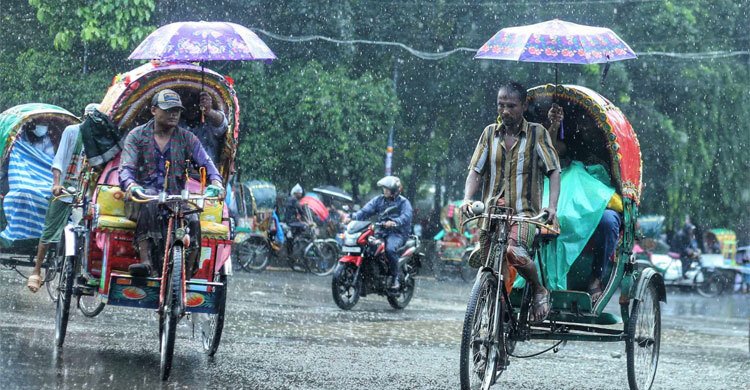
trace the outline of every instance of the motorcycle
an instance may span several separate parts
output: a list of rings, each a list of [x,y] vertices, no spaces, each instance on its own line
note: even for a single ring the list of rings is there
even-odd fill
[[[683,277],[681,255],[672,251],[666,254],[649,253],[636,259],[636,264],[641,269],[652,268],[663,275],[665,286],[694,289],[701,295],[707,297],[713,297],[721,295],[731,284],[731,278],[721,269],[723,265],[723,257],[719,255],[702,255],[697,252],[687,258],[692,262],[690,266]]]
[[[415,277],[420,270],[424,254],[419,252],[420,242],[417,236],[412,235],[399,250],[400,256],[398,263],[400,270],[400,288],[396,290],[390,290],[390,276],[388,260],[385,254],[385,241],[375,236],[376,230],[383,228],[385,218],[395,207],[385,210],[381,215],[381,221],[374,223],[367,221],[350,221],[344,236],[344,242],[341,250],[343,254],[333,272],[332,285],[333,298],[338,307],[344,310],[348,310],[354,307],[360,298],[373,293],[386,297],[391,307],[395,309],[404,309],[412,299],[415,288]]]

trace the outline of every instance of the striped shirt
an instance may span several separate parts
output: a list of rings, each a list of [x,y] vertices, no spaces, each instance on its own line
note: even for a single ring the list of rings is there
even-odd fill
[[[483,198],[486,204],[490,197],[501,194],[505,200],[508,207],[514,208],[516,214],[529,216],[538,214],[541,209],[541,202],[543,187],[543,177],[560,168],[559,160],[548,132],[542,125],[536,123],[528,122],[524,119],[518,139],[510,150],[506,150],[504,139],[505,133],[505,127],[497,124],[491,124],[485,128],[478,142],[470,164],[469,169],[478,173],[483,178]]]

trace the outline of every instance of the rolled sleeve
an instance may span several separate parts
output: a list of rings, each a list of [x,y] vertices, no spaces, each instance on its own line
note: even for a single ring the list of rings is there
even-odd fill
[[[489,148],[487,143],[488,138],[487,134],[491,129],[492,126],[488,126],[483,132],[478,141],[471,159],[469,166],[469,170],[473,170],[477,173],[481,175],[486,171],[487,162],[489,153]]]
[[[213,136],[218,137],[219,137],[225,134],[228,128],[228,122],[227,117],[222,110],[217,110],[222,117],[221,125],[213,127],[212,125],[211,130]]]
[[[538,129],[543,133],[541,138],[535,147],[535,151],[537,154],[542,165],[541,167],[546,175],[550,174],[554,171],[560,169],[560,164],[558,155],[553,145],[548,131],[539,125]]]
[[[127,189],[130,184],[135,183],[135,174],[138,158],[138,149],[136,143],[136,138],[132,130],[127,136],[123,144],[123,150],[122,150],[118,172],[120,182],[120,186],[123,190]]]

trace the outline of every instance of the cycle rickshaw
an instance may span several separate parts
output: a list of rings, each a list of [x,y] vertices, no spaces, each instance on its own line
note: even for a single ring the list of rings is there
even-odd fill
[[[662,276],[650,268],[639,271],[635,265],[633,250],[641,186],[641,154],[635,132],[621,111],[608,100],[592,90],[580,86],[548,84],[530,89],[526,119],[547,125],[547,112],[553,102],[563,106],[565,113],[564,123],[567,151],[574,159],[582,161],[593,156],[609,165],[614,192],[622,197],[622,224],[610,275],[598,300],[593,300],[586,287],[591,273],[591,257],[584,249],[574,253],[574,262],[562,273],[559,253],[546,250],[559,241],[539,244],[544,238],[537,235],[534,256],[542,276],[542,282],[551,292],[549,317],[543,322],[531,323],[529,317],[532,295],[530,287],[512,288],[514,272],[508,272],[511,277],[503,278],[509,226],[516,221],[541,225],[546,216],[516,217],[511,209],[475,203],[475,216],[467,220],[491,219],[496,227],[490,231],[489,255],[484,265],[479,268],[466,312],[461,343],[460,376],[462,389],[489,389],[508,366],[509,359],[534,356],[520,356],[515,350],[516,343],[531,340],[556,340],[555,345],[542,352],[548,351],[567,341],[624,342],[627,356],[627,377],[631,389],[649,389],[653,383],[658,361],[661,329],[660,302],[667,302]],[[604,310],[619,289],[619,316]],[[561,240],[565,231],[578,227],[563,224],[561,217],[561,235],[553,240]],[[561,194],[575,189],[566,186],[564,170]],[[563,214],[564,203],[561,196],[557,215]],[[608,198],[604,198],[603,211]]]
[[[140,261],[133,247],[134,222],[126,217],[123,191],[118,186],[117,169],[119,158],[115,157],[100,171],[89,171],[76,194],[75,206],[79,211],[78,216],[65,229],[65,261],[61,277],[56,319],[56,344],[62,347],[67,327],[70,303],[73,297],[96,297],[99,303],[86,313],[93,317],[106,305],[125,306],[156,310],[159,315],[159,328],[162,380],[167,378],[171,368],[177,322],[188,312],[194,321],[200,317],[200,333],[204,350],[209,355],[216,354],[223,328],[227,289],[227,275],[231,273],[231,264],[228,260],[231,249],[232,228],[223,199],[207,199],[194,193],[202,193],[202,182],[176,196],[167,196],[163,193],[156,197],[138,196],[141,201],[154,201],[170,213],[170,221],[161,254],[163,260],[162,277],[135,277],[128,274],[128,266]],[[123,134],[148,120],[151,99],[160,89],[169,88],[180,94],[187,110],[197,106],[199,91],[206,91],[226,114],[229,128],[217,167],[226,183],[233,168],[238,130],[239,106],[231,80],[207,69],[184,63],[164,63],[152,62],[115,77],[102,102],[100,110],[108,115]],[[200,212],[201,235],[199,269],[191,279],[186,280],[183,249],[186,232],[179,223],[187,213],[182,206],[190,206],[190,212]]]
[[[0,209],[0,264],[16,270],[18,266],[34,267],[38,241],[44,226],[44,218],[51,195],[52,177],[51,167],[53,156],[48,153],[57,149],[62,132],[67,126],[80,123],[79,118],[61,107],[39,103],[31,103],[15,106],[0,114],[0,148],[2,155],[0,162],[0,191],[2,202]],[[53,281],[57,269],[54,265],[55,259],[55,248],[51,247],[43,265],[46,270],[43,282]],[[47,127],[47,132],[44,136],[30,139],[29,135],[38,125]],[[34,145],[40,145],[45,137],[53,148],[43,153]],[[46,283],[50,296],[54,297],[54,283]]]
[[[262,272],[269,264],[271,251],[278,252],[281,248],[285,237],[275,210],[277,193],[275,185],[269,182],[258,180],[250,180],[242,183],[238,183],[233,186],[233,203],[236,208],[236,232],[233,249],[233,258],[246,272]]]

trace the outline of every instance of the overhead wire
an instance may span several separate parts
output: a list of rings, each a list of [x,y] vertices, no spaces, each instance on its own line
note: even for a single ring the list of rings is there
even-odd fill
[[[440,60],[461,52],[476,52],[478,48],[460,47],[446,51],[436,52],[428,52],[415,49],[401,42],[357,39],[347,40],[337,39],[320,35],[288,36],[275,33],[263,29],[253,28],[253,30],[274,39],[289,42],[307,42],[319,40],[325,41],[337,44],[352,45],[362,44],[366,45],[387,46],[399,47],[414,56],[426,60]],[[744,50],[739,51],[720,51],[698,52],[679,52],[657,51],[634,52],[639,56],[659,56],[683,59],[698,60],[713,59],[717,59],[747,55],[750,55],[750,51]]]

